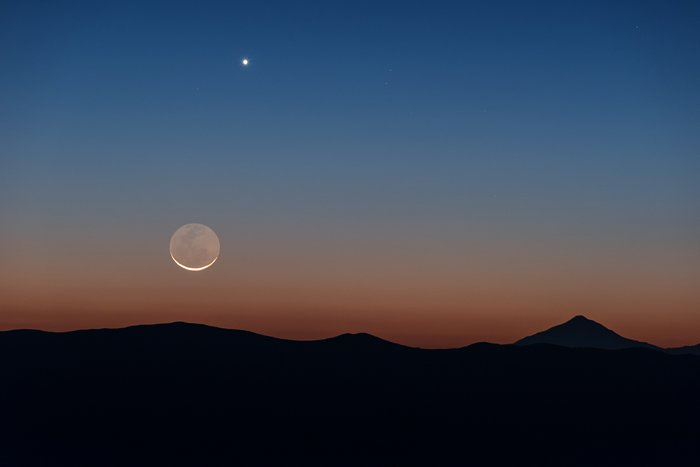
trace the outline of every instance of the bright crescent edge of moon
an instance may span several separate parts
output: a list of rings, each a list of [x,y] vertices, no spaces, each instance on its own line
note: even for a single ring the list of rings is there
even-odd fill
[[[202,267],[194,268],[186,266],[177,261],[172,254],[171,252],[170,255],[174,262],[179,266],[186,270],[191,271],[201,271],[211,266],[217,261],[218,257],[218,256],[214,258],[215,259],[208,264]]]

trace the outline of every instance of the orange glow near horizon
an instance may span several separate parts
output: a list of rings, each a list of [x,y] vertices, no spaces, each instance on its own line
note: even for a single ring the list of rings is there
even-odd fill
[[[0,272],[0,329],[30,328],[61,330],[179,321],[195,322],[294,339],[322,338],[347,332],[367,332],[403,344],[427,347],[457,347],[480,341],[507,343],[582,314],[627,337],[669,347],[700,343],[699,261],[694,257],[669,256],[666,251],[645,250],[644,255],[622,245],[610,255],[599,248],[595,257],[590,256],[593,247],[551,242],[544,245],[523,236],[521,245],[500,243],[496,240],[449,238],[439,241],[380,238],[309,238],[290,243],[289,239],[251,235],[252,240],[232,241],[227,228],[221,228],[222,243],[221,256],[211,268],[193,274],[176,266],[168,255],[167,236],[170,232],[122,233],[120,243],[139,246],[130,250],[106,248],[115,244],[115,234],[92,233],[82,236],[37,234],[37,238],[24,238],[25,247],[2,251],[3,268]]]
[[[196,278],[182,270],[165,273],[166,279],[138,283],[110,281],[93,274],[93,282],[68,282],[57,277],[52,283],[16,284],[10,289],[4,287],[0,323],[1,329],[32,328],[60,331],[77,329],[179,321],[195,322],[228,328],[244,329],[273,336],[296,339],[317,339],[348,332],[366,332],[400,343],[424,347],[457,347],[480,341],[507,343],[564,321],[577,314],[584,314],[625,336],[664,346],[690,345],[700,342],[700,321],[689,290],[659,290],[625,296],[591,283],[588,293],[581,290],[567,290],[565,282],[550,290],[536,280],[517,286],[487,282],[433,283],[403,281],[378,283],[371,278],[357,279],[349,284],[315,278],[264,281],[258,277],[227,281],[213,269],[195,274]],[[674,313],[658,314],[663,306],[674,308]]]

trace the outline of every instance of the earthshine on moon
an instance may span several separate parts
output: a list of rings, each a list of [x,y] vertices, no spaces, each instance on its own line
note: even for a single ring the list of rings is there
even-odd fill
[[[207,226],[202,224],[193,223],[181,226],[172,236],[170,242],[170,255],[174,262],[179,266],[189,271],[201,271],[213,265],[219,256],[220,248],[219,240],[215,232]]]

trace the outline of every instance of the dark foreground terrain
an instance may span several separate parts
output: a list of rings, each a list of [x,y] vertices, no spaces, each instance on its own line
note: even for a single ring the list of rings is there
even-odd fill
[[[421,350],[399,346],[365,334],[347,335],[314,342],[286,341],[244,332],[182,323],[51,334],[32,330],[0,332],[1,399],[0,467],[29,466],[314,465],[452,465],[663,466],[700,465],[700,355],[672,355],[650,348],[612,350],[578,349],[548,345],[510,346],[479,344],[455,350]]]

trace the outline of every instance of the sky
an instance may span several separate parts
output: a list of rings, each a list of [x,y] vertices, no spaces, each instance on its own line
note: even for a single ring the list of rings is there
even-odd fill
[[[282,337],[312,339],[348,332],[366,332],[411,345],[448,348],[478,341],[510,342],[582,313],[629,337],[667,346],[700,343],[700,4],[694,1],[549,1],[147,2],[39,2],[6,0],[0,8],[0,329],[29,328],[64,330],[183,320],[244,329]],[[167,252],[171,234],[188,222],[209,225],[220,238],[221,254],[214,266],[198,273],[182,270]]]

